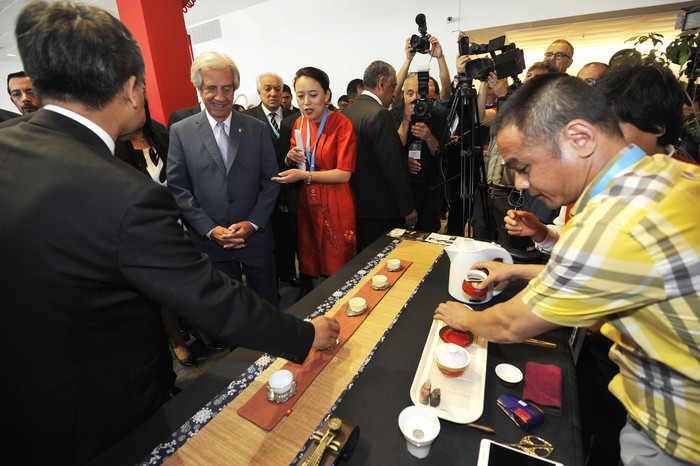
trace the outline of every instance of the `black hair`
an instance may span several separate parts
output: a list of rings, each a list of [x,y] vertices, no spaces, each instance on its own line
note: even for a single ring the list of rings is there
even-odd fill
[[[287,84],[283,84],[283,89],[282,87],[283,92],[288,92],[286,93],[292,94],[291,89]]]
[[[352,96],[356,97],[358,94],[358,86],[364,87],[364,83],[362,79],[360,78],[355,78],[349,82],[346,88],[346,93],[348,96]]]
[[[434,77],[430,76],[429,79],[429,81],[433,83],[434,87],[435,87],[436,95],[440,96],[440,87],[438,82]]]
[[[494,135],[505,127],[512,126],[528,137],[525,144],[545,146],[553,156],[559,156],[558,137],[560,132],[567,123],[576,119],[582,119],[596,126],[603,132],[611,136],[622,138],[618,120],[602,94],[582,80],[565,74],[558,73],[538,75],[530,79],[517,89],[500,110],[492,131]]]
[[[144,83],[145,67],[139,46],[133,36],[121,22],[105,10],[91,5],[67,2],[42,2],[29,3],[18,15],[15,30],[16,42],[27,73],[32,79],[33,85],[43,99],[50,98],[64,102],[77,102],[89,108],[97,110],[102,108],[112,100],[130,77],[135,76],[139,85]]]
[[[388,63],[379,60],[371,63],[365,70],[363,78],[364,86],[370,89],[375,89],[379,84],[380,77],[384,77],[388,80],[394,79],[396,75],[395,69]]]
[[[349,102],[348,96],[346,95],[341,95],[338,99],[338,104],[340,104],[342,102]]]
[[[313,79],[319,83],[324,91],[330,91],[330,81],[328,75],[323,71],[317,68],[313,67],[305,67],[298,70],[295,75],[293,82],[293,86],[299,78],[303,77],[307,77]]]
[[[658,145],[663,146],[676,143],[679,137],[683,122],[682,104],[688,100],[684,90],[680,83],[669,69],[659,64],[649,65],[621,65],[612,67],[598,79],[594,87],[602,93],[620,120],[631,124],[642,131],[652,133],[664,132],[658,139]]]
[[[7,89],[9,95],[10,93],[10,88],[9,83],[11,79],[27,77],[27,74],[23,71],[17,71],[19,72],[15,72],[8,74],[7,79]]]

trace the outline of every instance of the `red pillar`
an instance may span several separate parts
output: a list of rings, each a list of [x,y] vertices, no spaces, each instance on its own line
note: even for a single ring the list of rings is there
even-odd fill
[[[185,26],[181,0],[116,0],[120,19],[137,39],[143,53],[146,70],[146,81],[150,112],[152,118],[166,125],[170,112],[197,104],[197,94],[189,78],[189,72],[192,60],[191,55],[191,48]]]

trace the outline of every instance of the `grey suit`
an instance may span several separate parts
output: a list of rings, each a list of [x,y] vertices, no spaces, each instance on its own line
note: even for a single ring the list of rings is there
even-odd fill
[[[277,174],[278,170],[274,152],[265,124],[256,119],[236,112],[232,113],[229,136],[228,169],[226,169],[205,111],[175,123],[170,130],[170,141],[167,166],[168,186],[175,198],[190,236],[199,249],[208,254],[217,267],[238,279],[232,269],[239,270],[239,264],[243,267],[248,285],[262,297],[276,305],[278,300],[273,256],[274,244],[269,222],[280,186],[270,179]],[[226,250],[206,236],[216,225],[225,227],[245,219],[260,228],[246,242],[243,249]]]

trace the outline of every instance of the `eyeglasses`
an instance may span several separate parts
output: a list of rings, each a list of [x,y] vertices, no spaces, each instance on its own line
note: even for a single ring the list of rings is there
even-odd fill
[[[572,58],[571,56],[563,52],[546,52],[543,56],[547,59],[551,59],[553,58],[558,61],[558,60],[562,60],[564,57],[568,58]]]
[[[525,200],[522,191],[517,190],[516,188],[512,188],[508,196],[508,204],[516,210],[520,210],[520,209],[524,204]]]

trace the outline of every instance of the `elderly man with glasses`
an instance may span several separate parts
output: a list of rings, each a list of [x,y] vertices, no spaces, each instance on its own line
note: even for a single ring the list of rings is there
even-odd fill
[[[573,62],[574,49],[571,43],[563,39],[557,39],[548,47],[544,55],[544,59],[552,62],[560,73],[566,73],[566,70],[570,67]]]

